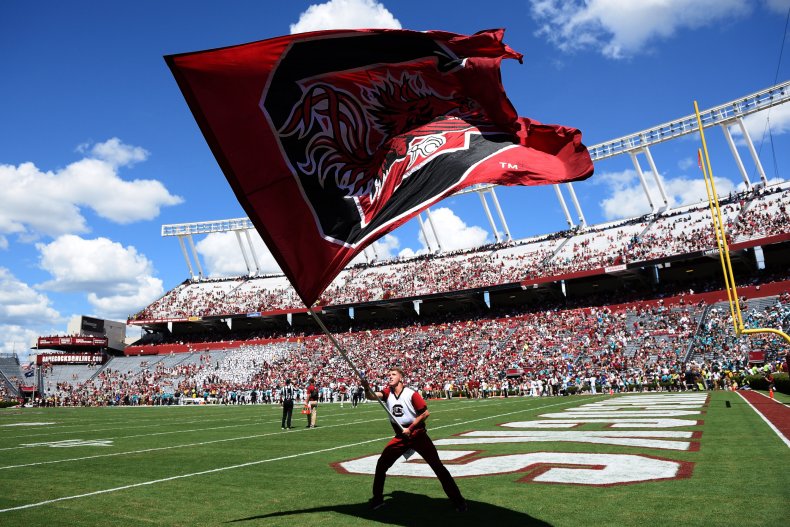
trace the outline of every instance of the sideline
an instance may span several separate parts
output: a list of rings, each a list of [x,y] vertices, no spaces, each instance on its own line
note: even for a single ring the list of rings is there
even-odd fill
[[[0,509],[0,513],[33,508],[59,502],[78,499],[167,482],[187,478],[253,466],[278,461],[290,459],[338,450],[390,439],[392,434],[386,436],[349,444],[335,446],[313,451],[305,452],[222,467],[191,473],[137,483],[75,495],[62,497],[8,508]],[[521,409],[514,411],[478,418],[461,422],[456,422],[436,427],[431,427],[431,431],[455,426],[462,426],[488,419],[493,419],[515,414],[540,410],[551,407],[579,403],[578,397],[565,401],[547,405]]]
[[[790,409],[783,404],[776,401],[758,392],[750,391],[743,392],[739,391],[737,393],[773,431],[786,446],[790,449]],[[765,398],[766,403],[760,402],[758,407],[754,402],[759,401],[759,397]],[[745,396],[749,393],[749,397]],[[752,398],[751,402],[748,398]]]

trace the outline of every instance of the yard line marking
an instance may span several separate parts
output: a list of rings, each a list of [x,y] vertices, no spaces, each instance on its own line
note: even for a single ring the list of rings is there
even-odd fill
[[[57,431],[7,436],[0,434],[0,440],[14,439],[58,435],[73,432],[78,434],[91,432],[121,430],[141,428],[148,428],[164,426],[171,424],[184,424],[201,423],[206,424],[212,422],[243,420],[252,420],[256,418],[225,418],[216,419],[191,419],[187,421],[172,421],[165,424],[142,424],[138,425],[128,420],[118,420],[98,421],[103,423],[122,422],[129,426],[95,429],[89,427],[94,421],[82,422],[78,424],[64,424],[59,426]],[[165,407],[122,407],[114,408],[110,411],[122,408],[144,408],[148,409],[155,408],[214,408],[228,410],[236,407],[240,408],[259,409],[265,413],[271,412],[276,415],[281,412],[281,406],[277,404],[261,404],[259,405],[188,405]],[[73,428],[82,427],[85,431],[62,430],[66,428]],[[84,409],[84,407],[64,407],[57,410],[64,409],[79,408]],[[135,421],[143,423],[151,419],[146,418]],[[324,403],[324,405],[334,405],[339,403]]]
[[[247,424],[226,425],[220,426],[195,429],[179,430],[131,435],[118,436],[96,439],[99,440],[113,440],[134,438],[141,437],[151,437],[161,435],[167,435],[214,430],[247,426],[254,426],[278,423],[281,419],[266,421],[256,421],[257,418],[244,418],[239,421],[255,421]],[[0,451],[3,451],[35,447],[41,445],[35,444],[23,444],[17,446],[0,448]],[[380,409],[377,407],[374,409],[363,410],[355,414],[359,415],[380,412]],[[89,430],[84,433],[90,433],[98,431],[125,429],[130,427],[124,427],[122,428]],[[339,416],[331,414],[323,418],[329,419]],[[199,420],[180,423],[178,424],[187,424],[195,422],[202,422]],[[73,434],[81,435],[80,431],[72,431]],[[490,406],[493,403],[478,405],[481,406]],[[457,411],[456,407],[445,411]],[[159,426],[161,425],[149,425],[146,427]],[[43,435],[58,435],[56,434],[40,434]],[[220,421],[232,420],[229,418]],[[24,438],[30,436],[19,436]],[[0,466],[0,471],[4,468]]]
[[[736,392],[755,412],[773,431],[784,443],[786,446],[790,447],[790,439],[783,434],[771,421],[740,392]],[[782,407],[786,409],[781,403],[776,403],[782,405]],[[752,392],[755,393],[760,393],[758,392]],[[766,397],[769,401],[770,399]],[[763,394],[759,394],[764,396]]]
[[[0,470],[74,461],[121,455],[126,454],[133,454],[193,446],[197,446],[221,442],[255,438],[278,434],[283,432],[271,432],[271,433],[251,435],[234,438],[227,438],[216,440],[178,445],[173,445],[166,447],[155,447],[140,450],[71,458],[66,459],[7,466],[0,466]],[[259,423],[254,423],[247,425],[229,425],[220,427],[216,427],[188,430],[180,430],[168,432],[160,432],[126,436],[122,436],[120,439],[142,437],[149,437],[159,435],[211,430],[229,428],[236,426],[253,426],[276,423],[280,422],[280,419],[275,421],[266,421]],[[28,444],[12,447],[0,448],[0,451],[25,448],[30,448],[45,445],[44,444]],[[381,413],[380,409],[377,406],[375,409],[365,410],[356,413],[357,417],[363,414],[376,413]],[[376,421],[377,419],[372,420],[351,422],[344,424],[354,424],[358,423]],[[109,437],[111,438],[96,439],[95,441],[119,439],[118,437]],[[320,428],[330,428],[343,425],[342,424],[323,426]],[[337,416],[330,415],[323,418],[329,419]],[[445,410],[448,411],[455,411],[459,408]],[[491,406],[490,403],[484,406]]]
[[[71,425],[65,425],[61,428],[72,427],[84,427],[85,431],[75,430],[61,430],[54,432],[50,432],[9,436],[0,436],[0,440],[14,439],[58,435],[69,433],[81,434],[102,431],[124,430],[128,429],[147,428],[153,428],[171,425],[179,425],[197,423],[209,424],[209,423],[225,421],[250,421],[264,417],[272,417],[270,416],[261,416],[259,417],[235,418],[229,417],[218,419],[193,419],[186,421],[173,421],[163,424],[143,424],[139,425],[125,421],[129,426],[104,428],[98,429],[90,428],[90,423],[83,423]],[[261,404],[261,410],[270,408],[278,410],[275,414],[279,413],[281,406],[263,407]],[[149,419],[141,420],[143,423]],[[199,408],[204,408],[204,405]]]
[[[53,422],[17,422],[19,423],[2,424],[0,427],[12,427],[33,426],[40,426],[53,425],[57,423]]]
[[[198,446],[234,441],[252,439],[277,435],[281,435],[285,432],[279,431],[231,438],[227,438],[184,444],[161,447],[155,447],[131,451],[120,452],[87,456],[82,457],[48,461],[0,467],[1,470],[67,462],[134,454]],[[321,426],[322,429],[331,428],[356,424],[367,423],[380,420],[378,419],[371,419],[357,421],[347,422],[331,425]],[[308,432],[308,428],[303,428],[289,433]]]
[[[97,423],[106,424],[116,424],[121,423],[126,425],[138,423],[140,427],[152,425],[141,424],[160,418],[162,414],[155,418],[148,414],[147,410],[167,412],[167,410],[180,411],[175,408],[188,408],[192,410],[205,409],[211,409],[218,412],[239,409],[255,410],[264,413],[279,411],[282,407],[278,404],[272,404],[263,403],[254,405],[183,405],[165,406],[93,407],[58,407],[48,409],[53,411],[82,410],[89,410],[94,415],[90,418],[75,422],[73,417],[58,416],[65,421],[55,423],[58,428],[87,427]],[[132,415],[122,418],[113,418],[109,419],[95,418],[97,412],[118,412],[123,408],[140,410],[148,415]],[[215,414],[211,415],[207,413],[200,418],[205,421],[224,421],[234,419]],[[189,422],[196,422],[195,417],[181,414],[177,419],[188,419],[188,421],[173,421],[182,423]],[[21,437],[0,435],[0,439],[4,438]],[[53,418],[51,412],[47,418]]]
[[[275,421],[267,421],[263,422],[256,422],[243,424],[216,426],[218,427],[210,427],[195,429],[179,430],[163,432],[155,432],[144,434],[129,435],[104,438],[101,439],[111,440],[131,438],[173,434],[193,432],[200,432],[208,430],[213,430],[238,427],[247,426],[255,426],[261,424],[269,424],[277,422]],[[16,449],[29,448],[36,445],[26,444],[16,446],[0,448],[0,451],[12,450]],[[93,430],[85,433],[100,431],[104,431],[107,429],[101,429],[97,430]],[[72,434],[81,435],[80,431],[73,431]],[[253,420],[252,418],[243,420]]]
[[[266,463],[290,459],[348,448],[390,439],[391,435],[349,444],[336,446],[308,452],[303,452],[274,458],[270,458],[191,473],[137,483],[75,495],[62,497],[8,508],[0,509],[1,513],[27,509],[64,501],[77,499],[115,492],[144,486],[148,486],[171,481],[258,465]],[[539,410],[550,407],[574,403],[578,402],[575,398],[571,400],[532,408],[523,408],[515,411],[474,419],[459,423],[454,423],[432,428],[432,430],[464,425],[488,419],[492,419],[525,412]],[[351,423],[345,423],[334,426],[344,426]]]
[[[129,420],[125,422],[130,426],[104,428],[100,429],[94,429],[90,428],[90,423],[85,424],[65,425],[61,428],[70,427],[81,427],[86,428],[85,432],[107,431],[140,428],[148,428],[165,426],[175,424],[187,424],[225,421],[240,420],[251,420],[255,418],[242,418],[238,419],[230,418],[223,418],[221,419],[206,420],[202,419],[194,419],[187,421],[182,421],[170,422],[163,424],[145,424],[139,425],[129,424]],[[48,432],[32,434],[27,434],[11,436],[0,436],[2,440],[57,435],[67,433],[84,433],[77,430],[59,430],[54,432]]]
[[[201,432],[205,431],[240,427],[247,426],[255,426],[278,423],[281,419],[269,421],[257,421],[256,418],[247,418],[239,420],[248,421],[256,421],[251,423],[219,426],[194,429],[178,430],[162,432],[155,432],[143,434],[128,435],[102,438],[96,440],[110,440],[125,439],[141,437],[150,437],[162,435],[168,435],[193,432]],[[13,447],[8,447],[0,448],[0,451],[28,448],[39,446],[35,444],[24,444]],[[333,418],[331,415],[324,418]],[[105,431],[103,430],[92,430],[95,431]],[[200,422],[198,421],[190,421],[193,422]],[[365,412],[370,413],[371,411]],[[74,432],[78,434],[79,432]]]

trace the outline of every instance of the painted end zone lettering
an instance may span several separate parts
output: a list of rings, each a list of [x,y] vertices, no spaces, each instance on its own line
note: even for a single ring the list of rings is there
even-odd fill
[[[697,420],[662,418],[630,419],[620,419],[616,418],[602,419],[574,418],[576,419],[562,419],[512,422],[499,424],[498,426],[513,428],[536,429],[556,429],[577,428],[587,424],[606,425],[602,428],[673,428],[695,426],[699,426],[703,424],[703,420]]]
[[[694,452],[699,450],[702,431],[677,429],[700,426],[704,422],[696,417],[704,414],[708,399],[706,394],[662,394],[625,396],[571,407],[561,412],[542,414],[536,420],[499,423],[495,430],[473,430],[459,433],[434,441],[437,446],[455,445],[481,449],[487,444],[507,444],[523,449],[527,443],[569,443],[617,446],[629,449],[644,448]],[[517,481],[524,482],[605,486],[691,477],[694,462],[678,461],[637,453],[520,452],[491,456],[481,455],[483,450],[461,451],[440,451],[440,455],[453,477],[471,477],[521,472],[528,474]],[[413,461],[400,460],[387,472],[393,476],[416,477],[433,477],[433,471],[419,459]],[[374,474],[378,456],[374,455],[332,464],[338,471],[354,474]]]
[[[699,449],[699,442],[682,441],[678,439],[699,439],[701,432],[681,431],[659,431],[645,430],[625,431],[621,430],[595,431],[524,431],[472,431],[459,434],[452,437],[434,441],[437,446],[454,445],[467,445],[507,443],[554,442],[566,442],[600,444],[633,447],[695,451]]]
[[[476,457],[479,451],[440,451],[439,455],[452,475],[457,478],[520,473],[527,473],[517,482],[525,482],[595,486],[611,486],[690,477],[694,463],[665,459],[646,455],[622,454],[540,452],[484,457]],[[435,477],[431,468],[417,455],[407,462],[401,458],[387,471],[390,476],[429,478]],[[366,457],[332,464],[341,473],[374,475],[378,454]]]

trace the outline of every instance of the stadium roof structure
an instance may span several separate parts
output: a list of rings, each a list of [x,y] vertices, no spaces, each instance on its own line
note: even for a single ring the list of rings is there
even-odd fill
[[[744,96],[700,112],[703,128],[720,126],[746,189],[767,184],[767,177],[744,121],[744,117],[790,101],[790,80]],[[662,179],[650,150],[651,146],[698,132],[698,124],[695,116],[691,114],[644,130],[587,147],[592,158],[596,162],[621,155],[629,155],[653,214],[669,213],[670,205]],[[247,217],[221,220],[161,225],[162,237],[177,237],[192,280],[203,278],[204,274],[193,239],[193,235],[205,235],[213,233],[235,232],[241,253],[250,276],[259,276],[261,272],[258,256],[254,250],[250,233],[255,227]],[[477,194],[497,242],[512,240],[509,228],[495,191],[495,184],[472,186],[455,195]],[[588,225],[572,183],[562,184],[569,196],[578,219],[575,223],[560,185],[553,185],[569,229],[585,229]],[[429,207],[425,212],[426,221],[421,214],[416,217],[430,253],[445,252]],[[729,127],[737,124],[742,133],[745,144],[760,180],[755,183],[751,181]],[[644,156],[660,196],[652,195],[638,157],[640,153]],[[362,252],[368,261],[379,259],[374,244]],[[487,199],[490,199],[500,225],[496,221]],[[428,236],[429,229],[433,237]],[[435,247],[430,243],[435,240]]]

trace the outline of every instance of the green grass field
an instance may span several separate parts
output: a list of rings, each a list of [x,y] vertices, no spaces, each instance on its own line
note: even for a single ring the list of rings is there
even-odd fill
[[[331,464],[379,453],[392,433],[380,407],[370,402],[357,408],[321,405],[317,429],[304,429],[304,417],[295,410],[293,431],[281,431],[279,406],[48,409],[0,410],[0,526],[65,525],[137,526],[144,525],[292,525],[296,526],[417,525],[674,525],[772,525],[785,515],[790,493],[789,449],[743,400],[734,393],[712,392],[703,411],[704,424],[680,429],[699,432],[699,449],[686,451],[568,442],[500,443],[474,447],[444,446],[439,450],[484,450],[484,457],[537,452],[639,454],[694,464],[690,477],[625,485],[599,486],[520,482],[526,472],[460,478],[456,479],[471,508],[465,515],[454,511],[436,479],[391,476],[387,480],[388,506],[376,512],[367,508],[372,476],[339,472]],[[582,397],[430,401],[429,432],[434,441],[472,430],[502,430],[498,423],[539,419],[539,415],[612,399],[608,396]],[[600,424],[586,424],[579,430],[604,430]],[[9,426],[18,423],[53,423],[41,425]]]

